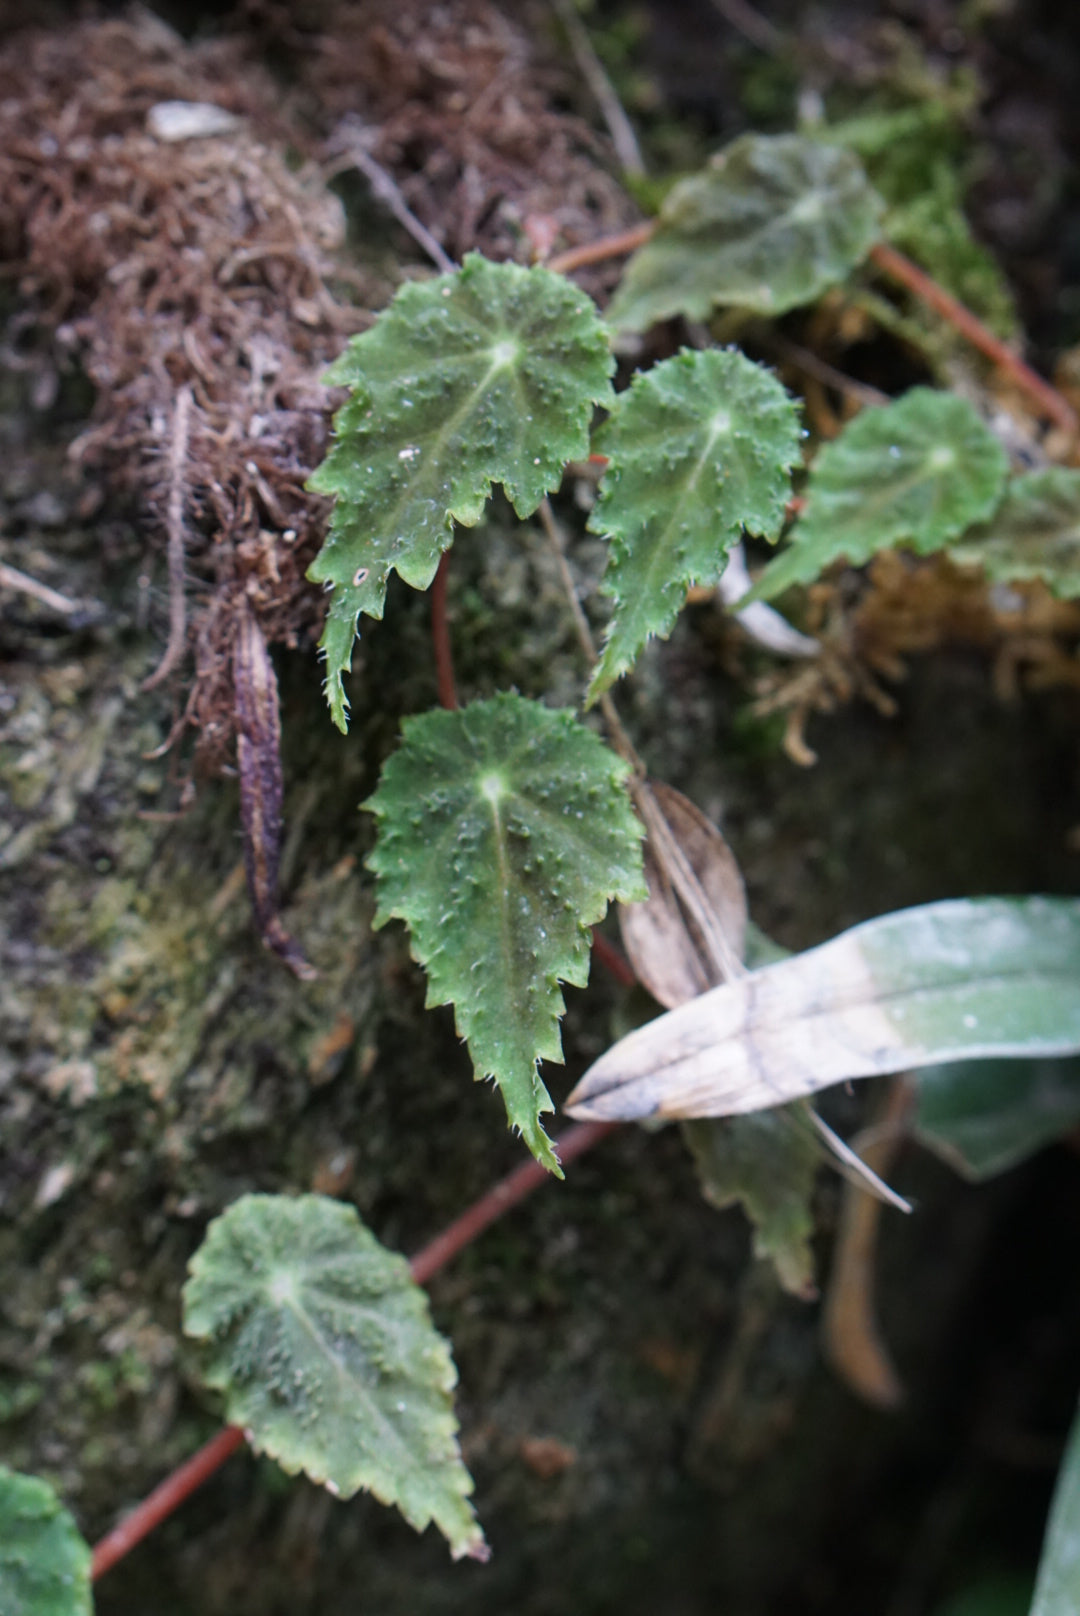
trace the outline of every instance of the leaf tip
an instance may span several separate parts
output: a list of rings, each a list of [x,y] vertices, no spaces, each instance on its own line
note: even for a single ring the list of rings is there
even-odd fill
[[[328,675],[324,685],[324,690],[332,721],[337,729],[344,735],[348,734],[350,705],[344,691],[342,678],[338,671],[332,675]]]
[[[539,1165],[559,1180],[565,1180],[565,1174],[553,1143],[540,1123],[538,1114],[532,1118],[521,1121],[511,1120],[511,1130],[518,1132]]]

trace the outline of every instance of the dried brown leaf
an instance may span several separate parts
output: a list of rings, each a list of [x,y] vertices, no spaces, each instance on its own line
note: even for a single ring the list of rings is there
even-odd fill
[[[237,609],[237,628],[233,654],[233,674],[237,728],[237,752],[246,873],[251,899],[264,941],[301,980],[310,980],[317,974],[282,925],[278,911],[278,882],[283,784],[280,750],[280,724],[277,680],[263,634],[252,608],[244,600]]]
[[[639,981],[668,1009],[687,1002],[733,974],[741,974],[747,922],[745,891],[737,862],[719,830],[688,798],[661,782],[640,783],[634,796],[650,830],[643,852],[650,897],[643,903],[618,906],[623,942]],[[682,1123],[683,1133],[693,1155],[705,1198],[720,1210],[740,1202],[754,1226],[755,1252],[772,1260],[784,1289],[807,1300],[816,1295],[813,1279],[811,1191],[822,1148],[810,1129],[801,1129],[785,1108],[751,1117]]]
[[[650,895],[644,903],[618,906],[623,943],[640,982],[669,1010],[740,972],[747,919],[746,898],[738,865],[721,833],[689,799],[663,782],[643,782],[635,788],[635,800],[649,832],[644,848],[645,873]]]
[[[824,1353],[835,1370],[856,1394],[875,1407],[891,1410],[903,1401],[903,1388],[878,1328],[873,1297],[873,1285],[881,1201],[850,1180],[845,1187],[842,1215],[822,1322]],[[892,1086],[880,1122],[853,1139],[853,1147],[868,1167],[881,1176],[888,1173],[900,1146],[914,1090],[903,1077]]]

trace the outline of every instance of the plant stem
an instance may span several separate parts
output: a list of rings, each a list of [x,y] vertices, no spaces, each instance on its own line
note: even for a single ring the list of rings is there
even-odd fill
[[[179,391],[174,408],[169,451],[168,495],[166,512],[167,552],[170,598],[170,630],[165,651],[157,667],[142,683],[142,691],[150,691],[164,681],[183,660],[187,640],[185,581],[186,531],[185,519],[191,420],[194,401],[191,385],[185,385]]]
[[[411,1259],[409,1268],[416,1283],[424,1283],[492,1224],[543,1184],[551,1181],[551,1174],[535,1160],[531,1158],[514,1169],[475,1202],[460,1216]],[[560,1161],[565,1164],[579,1157],[598,1143],[618,1124],[602,1123],[585,1123],[572,1125],[554,1143]]]
[[[245,1432],[231,1425],[218,1433],[156,1488],[98,1543],[93,1552],[91,1578],[96,1582],[159,1525],[245,1444]],[[551,1174],[531,1157],[499,1181],[410,1260],[413,1280],[422,1285],[497,1220],[551,1179]],[[571,1125],[553,1144],[563,1164],[582,1156],[617,1127],[616,1123],[590,1122]]]
[[[22,593],[36,599],[52,610],[64,615],[71,615],[85,609],[79,602],[59,593],[19,569],[0,562],[0,588]]]
[[[568,274],[579,268],[629,253],[644,245],[652,236],[655,226],[650,220],[640,225],[619,233],[568,250],[551,258],[545,267],[556,273]]]
[[[552,6],[565,32],[578,66],[596,100],[609,132],[620,164],[625,173],[636,176],[644,176],[646,169],[633,128],[572,0],[552,0]]]
[[[410,209],[404,195],[392,177],[370,154],[365,143],[369,133],[355,117],[347,116],[330,141],[331,149],[342,154],[324,170],[324,181],[353,166],[363,173],[375,194],[390,210],[400,223],[443,273],[450,273],[457,267],[442,246]]]
[[[598,655],[589,624],[579,599],[576,586],[566,557],[565,537],[546,496],[537,509],[547,537],[557,560],[561,578],[571,610],[578,638],[590,670],[594,668],[598,660]],[[620,719],[609,694],[605,693],[599,699],[598,704],[608,727],[614,747],[623,759],[630,763],[636,774],[643,778],[647,771]]]
[[[98,1543],[93,1552],[91,1578],[95,1581],[123,1558],[225,1463],[245,1442],[244,1432],[239,1427],[226,1427],[180,1466]]]
[[[916,264],[887,243],[879,242],[870,250],[870,258],[880,271],[904,286],[946,320],[1020,387],[1042,414],[1073,436],[1080,430],[1080,421],[1065,397],[998,338],[970,310]],[[634,251],[650,239],[655,229],[654,223],[647,222],[628,231],[609,236],[552,257],[547,267],[555,272],[564,273]]]
[[[1041,412],[1070,434],[1075,434],[1080,424],[1074,411],[1066,399],[998,338],[968,309],[913,262],[888,244],[881,241],[871,249],[870,257],[879,270],[904,286],[950,323],[974,346],[1006,373],[1024,391]]]
[[[448,568],[450,553],[448,549],[442,553],[431,589],[431,630],[436,667],[438,698],[442,708],[457,711],[458,705],[446,606]]]
[[[596,958],[619,984],[626,987],[633,987],[638,983],[638,977],[629,962],[622,953],[604,937],[595,925],[592,929],[592,949]]]
[[[779,52],[786,42],[783,32],[745,0],[712,0],[713,7],[730,26],[761,51],[771,54]]]

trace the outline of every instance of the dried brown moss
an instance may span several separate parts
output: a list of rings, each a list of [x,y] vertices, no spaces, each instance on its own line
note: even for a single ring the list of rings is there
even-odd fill
[[[523,8],[505,14],[486,0],[464,0],[442,5],[374,0],[363,6],[341,4],[330,7],[325,26],[311,44],[300,78],[314,115],[331,127],[347,116],[358,118],[369,129],[371,155],[395,176],[412,210],[455,259],[475,248],[494,258],[530,258],[534,239],[568,247],[623,228],[639,214],[613,175],[611,143],[566,106],[581,90],[576,70],[543,55],[509,19]],[[536,10],[537,32],[552,19],[546,7]],[[616,263],[604,271],[610,284],[620,271]]]
[[[169,742],[205,770],[240,765],[249,858],[266,876],[254,896],[265,936],[298,967],[274,928],[280,774],[274,721],[250,736],[243,694],[255,665],[271,680],[265,697],[277,705],[267,646],[313,644],[321,629],[325,600],[305,575],[323,537],[327,505],[304,490],[326,447],[331,399],[317,378],[327,362],[390,294],[385,275],[364,274],[345,258],[345,218],[326,176],[348,165],[342,149],[359,139],[400,185],[412,208],[454,257],[476,246],[492,257],[531,256],[531,241],[579,240],[624,223],[634,210],[601,163],[605,145],[581,119],[551,106],[556,80],[537,70],[524,36],[485,0],[434,7],[386,2],[372,5],[330,5],[302,32],[287,9],[249,6],[242,31],[190,47],[151,15],[15,33],[0,46],[0,272],[14,282],[18,302],[4,335],[8,361],[38,368],[43,394],[63,367],[80,365],[97,389],[92,421],[72,450],[84,470],[127,500],[144,528],[167,610],[160,663],[145,683],[169,685],[176,708]],[[234,117],[222,132],[176,141],[161,134],[158,108],[174,101],[208,104]],[[290,53],[291,85],[276,83],[256,54],[285,45]],[[246,814],[257,783],[260,812]]]
[[[1040,582],[991,586],[979,570],[959,568],[942,555],[924,559],[894,550],[877,555],[868,569],[867,585],[854,600],[844,576],[811,587],[809,628],[821,639],[821,655],[795,670],[782,669],[760,681],[756,709],[760,715],[783,711],[787,720],[785,747],[795,762],[809,766],[817,760],[805,737],[805,727],[812,712],[828,713],[858,696],[888,716],[896,711],[896,702],[880,681],[898,682],[906,676],[906,658],[949,646],[967,646],[989,657],[994,687],[1000,700],[1016,700],[1022,691],[1080,685],[1080,664],[1075,651],[1080,638],[1080,603],[1056,599]]]
[[[279,151],[256,137],[258,123],[271,123],[270,86],[227,44],[188,52],[159,24],[89,23],[58,33],[18,34],[0,54],[0,248],[17,281],[21,307],[8,341],[36,345],[40,363],[78,359],[98,391],[92,422],[75,447],[78,459],[127,494],[158,548],[170,551],[171,623],[164,673],[178,673],[190,651],[194,666],[178,684],[178,726],[192,726],[202,758],[217,766],[230,758],[234,732],[230,661],[240,605],[250,603],[268,640],[290,643],[318,629],[320,605],[303,575],[321,539],[323,510],[302,488],[325,444],[327,400],[316,378],[356,318],[335,304],[326,286],[344,232],[340,206],[312,170],[291,172]],[[168,100],[211,101],[245,119],[235,132],[170,144],[154,138],[146,124],[152,107]]]
[[[268,644],[317,637],[323,601],[303,577],[322,536],[326,508],[302,486],[325,447],[328,403],[318,372],[367,315],[336,301],[329,284],[351,278],[360,304],[382,302],[390,288],[343,266],[343,211],[313,160],[295,171],[284,158],[286,145],[310,158],[334,152],[341,119],[359,120],[371,153],[396,177],[412,208],[455,257],[476,246],[493,257],[529,256],[532,231],[570,243],[624,223],[634,209],[601,163],[605,145],[582,120],[550,105],[557,79],[536,67],[524,36],[484,0],[439,5],[325,6],[319,27],[302,34],[288,15],[255,11],[262,27],[190,48],[150,16],[15,34],[0,49],[0,264],[16,281],[20,302],[7,342],[42,365],[78,359],[98,391],[93,423],[77,444],[78,458],[129,494],[168,563],[172,607],[162,677],[194,662],[178,682],[178,730],[191,727],[201,760],[217,767],[231,759],[235,733],[231,664],[238,623],[249,606]],[[243,120],[234,132],[172,144],[153,137],[151,109],[171,100],[212,103]],[[296,51],[294,84],[286,96],[252,54],[275,38]]]

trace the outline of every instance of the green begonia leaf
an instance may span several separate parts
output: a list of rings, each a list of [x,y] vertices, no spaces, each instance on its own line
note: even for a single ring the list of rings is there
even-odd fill
[[[801,1126],[786,1107],[743,1116],[685,1122],[682,1127],[695,1159],[706,1199],[720,1210],[740,1201],[753,1226],[753,1250],[758,1257],[771,1259],[783,1288],[804,1298],[813,1292],[814,1283],[812,1192],[823,1152],[809,1125]]]
[[[1000,499],[1008,469],[1005,452],[969,402],[951,393],[916,387],[892,404],[864,409],[835,440],[821,448],[809,475],[806,507],[784,552],[767,567],[754,588],[739,604],[774,597],[793,584],[813,581],[831,562],[842,559],[860,566],[880,550],[907,543],[924,555],[942,548],[972,524],[990,516]]]
[[[326,375],[327,382],[349,386],[353,394],[335,416],[335,445],[308,483],[314,491],[335,496],[331,530],[308,575],[334,589],[321,648],[327,661],[326,690],[335,723],[344,730],[348,713],[341,677],[349,668],[359,613],[381,618],[391,569],[418,590],[430,586],[441,554],[451,544],[454,522],[477,523],[494,483],[501,483],[519,516],[528,516],[560,481],[566,461],[586,456],[593,406],[612,402],[610,376],[614,367],[606,331],[591,300],[568,280],[543,269],[493,263],[471,253],[459,272],[403,286],[371,329],[354,338]]]
[[[20,1475],[0,1465],[0,1611],[5,1616],[92,1616],[93,1606],[90,1577],[91,1552],[70,1515],[47,1484],[38,1478]]]
[[[878,238],[882,207],[855,155],[797,135],[768,136],[747,134],[719,153],[705,171],[676,185],[664,201],[653,238],[632,257],[607,314],[619,329],[643,330],[655,322],[676,315],[705,320],[717,305],[734,305],[771,316],[810,302],[849,274]]]
[[[1074,1420],[1058,1476],[1043,1544],[1030,1616],[1075,1616],[1080,1604],[1080,1411]]]
[[[1068,1056],[1047,1056],[1039,1059],[960,1062],[926,1068],[916,1075],[918,1098],[913,1128],[920,1138],[966,1177],[978,1181],[1001,1172],[1023,1160],[1048,1143],[1080,1126],[1080,1059]]]
[[[640,844],[643,832],[624,787],[628,767],[569,712],[551,710],[511,693],[455,711],[434,711],[404,720],[404,743],[385,765],[378,790],[366,806],[379,817],[378,841],[368,863],[377,876],[378,926],[395,916],[409,925],[414,955],[428,972],[428,1004],[454,1003],[458,1030],[467,1041],[477,1077],[494,1077],[502,1091],[509,1120],[546,1168],[561,1171],[538,1116],[553,1107],[538,1072],[539,1059],[561,1060],[559,1023],[564,1007],[559,981],[583,987],[589,975],[590,926],[602,919],[610,899],[633,900],[645,897]]]
[[[683,352],[636,377],[597,436],[596,446],[609,460],[588,527],[612,539],[611,556],[603,587],[615,604],[603,652],[589,690],[593,699],[630,668],[649,636],[668,634],[692,583],[716,580],[744,530],[774,540],[779,534],[790,489],[790,468],[799,461],[800,432],[795,404],[772,373],[734,351]]]
[[[426,1297],[412,1279],[405,1259],[382,1248],[352,1207],[319,1195],[285,1196],[246,1194],[213,1222],[193,1260],[183,1294],[185,1333],[207,1344],[203,1380],[225,1394],[226,1418],[291,1474],[301,1471],[343,1499],[363,1489],[397,1508],[418,1531],[434,1521],[457,1556],[483,1553],[483,1535],[467,1499],[473,1485],[459,1454],[451,1395],[457,1378],[449,1346],[431,1324]]]
[[[588,1070],[566,1103],[572,1116],[602,1120],[735,1115],[778,1105],[853,1078],[880,1075],[952,1060],[1080,1054],[1080,899],[1033,897],[943,901],[889,914],[856,926],[825,944],[710,990],[623,1038]]]
[[[994,581],[1041,579],[1054,594],[1064,598],[1080,597],[1080,470],[1054,467],[1018,475],[1010,484],[1001,505],[990,521],[965,532],[950,549],[950,558],[962,563],[978,563]]]

